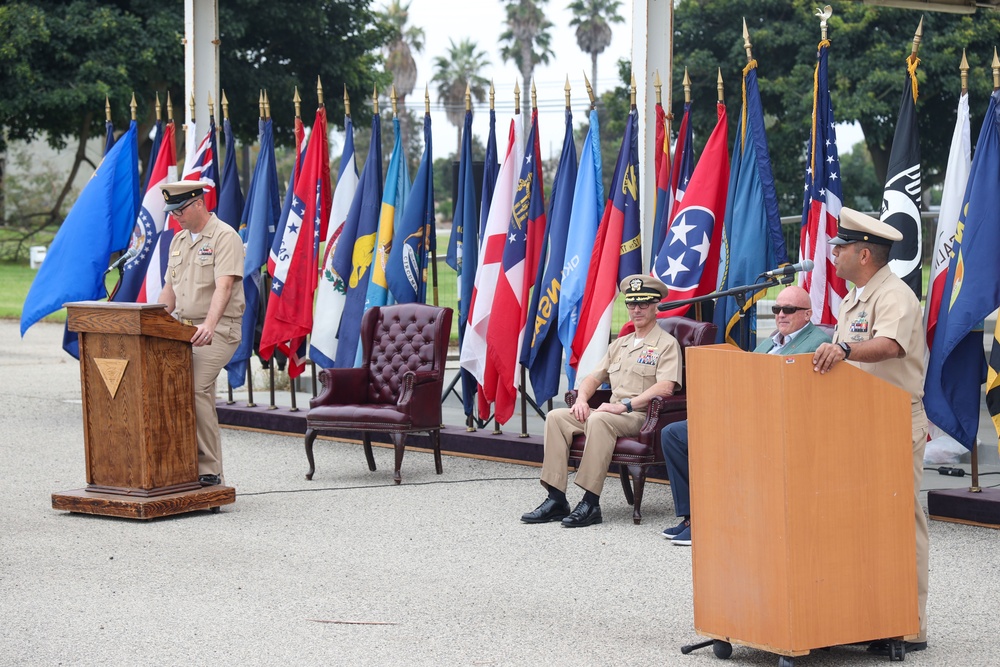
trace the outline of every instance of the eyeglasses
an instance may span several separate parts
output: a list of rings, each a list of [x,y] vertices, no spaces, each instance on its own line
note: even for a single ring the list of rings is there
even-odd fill
[[[632,303],[626,303],[626,308],[630,310],[645,310],[652,306],[652,302],[634,302]]]
[[[193,201],[179,208],[169,211],[170,215],[176,217],[180,217],[186,209],[194,205],[195,201]]]
[[[809,310],[810,308],[803,307],[789,306],[778,306],[776,305],[771,308],[773,314],[776,315],[780,312],[787,315],[791,315],[798,311],[803,310]]]

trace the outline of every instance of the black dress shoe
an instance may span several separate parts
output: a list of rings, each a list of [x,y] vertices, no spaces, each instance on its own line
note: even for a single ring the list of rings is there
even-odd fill
[[[209,475],[199,475],[199,483],[203,486],[210,486],[217,485],[221,484],[221,480],[220,476],[208,474]]]
[[[568,503],[561,503],[548,497],[544,502],[531,512],[522,515],[521,521],[527,523],[543,523],[561,520],[571,512]]]
[[[601,509],[599,505],[591,503],[585,500],[581,500],[573,511],[567,517],[562,520],[563,527],[582,527],[602,523],[602,518]]]
[[[867,648],[867,652],[881,656],[890,656],[890,640],[883,639],[871,642]],[[927,649],[927,641],[917,642],[903,641],[905,653],[921,651]]]

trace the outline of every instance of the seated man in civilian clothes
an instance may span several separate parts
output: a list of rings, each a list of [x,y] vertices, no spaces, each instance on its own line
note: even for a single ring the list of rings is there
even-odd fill
[[[761,341],[753,352],[759,353],[783,355],[810,353],[816,350],[821,344],[830,342],[831,338],[821,329],[811,323],[812,310],[809,294],[799,286],[788,286],[780,292],[772,309],[775,316],[776,331],[772,336]],[[667,425],[661,433],[661,442],[677,516],[683,518],[677,526],[665,529],[662,535],[678,546],[689,546],[691,542],[691,523],[688,454],[688,424],[686,420]]]
[[[668,291],[666,285],[654,277],[636,274],[625,278],[619,286],[635,331],[613,341],[597,369],[580,382],[577,399],[572,407],[551,410],[546,419],[541,483],[548,493],[546,500],[533,511],[522,515],[521,520],[526,523],[543,523],[561,520],[563,527],[581,527],[603,522],[599,501],[617,437],[637,435],[646,418],[645,412],[653,396],[672,394],[682,381],[681,349],[676,339],[658,326],[656,320],[656,306]],[[568,475],[567,464],[572,440],[578,434],[586,435],[586,447],[574,482],[584,490],[584,497],[571,513],[566,496]],[[609,383],[612,390],[611,401],[592,410],[587,402],[603,383]]]

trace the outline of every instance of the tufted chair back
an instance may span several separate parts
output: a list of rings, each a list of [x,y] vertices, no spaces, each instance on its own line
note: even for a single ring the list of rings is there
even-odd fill
[[[423,304],[397,304],[392,306],[374,307],[366,312],[362,319],[361,338],[364,343],[362,352],[368,371],[367,403],[395,404],[400,394],[403,374],[408,370],[416,372],[434,370],[440,364],[442,370],[447,351],[447,335],[442,336],[444,317],[440,308]]]
[[[687,347],[714,344],[718,327],[712,322],[702,322],[683,317],[670,317],[658,320],[658,325],[677,340],[681,349],[683,373],[682,391],[686,390],[686,351]]]

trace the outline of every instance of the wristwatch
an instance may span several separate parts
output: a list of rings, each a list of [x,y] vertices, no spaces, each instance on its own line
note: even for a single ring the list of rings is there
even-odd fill
[[[632,413],[633,411],[632,402],[631,404],[631,399],[626,398],[621,401],[621,402],[625,407],[626,414],[627,413]]]
[[[844,357],[845,360],[848,359],[851,353],[851,347],[845,342],[839,342],[839,346],[843,351],[845,356]]]

